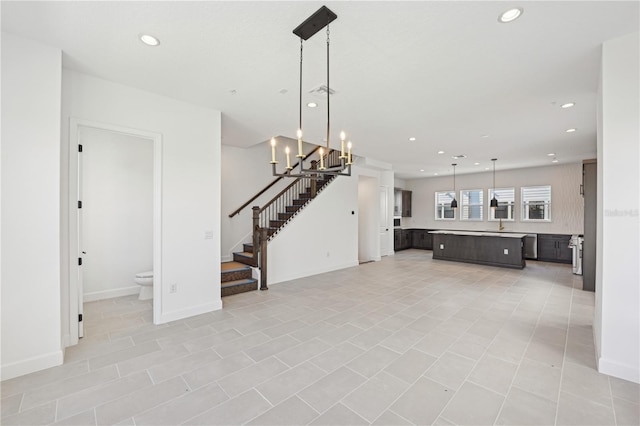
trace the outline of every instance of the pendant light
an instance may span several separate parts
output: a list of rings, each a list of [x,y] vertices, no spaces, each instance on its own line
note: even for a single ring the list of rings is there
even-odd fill
[[[276,169],[277,162],[276,157],[276,138],[271,139],[272,152],[271,161],[273,176],[299,178],[321,179],[331,176],[351,176],[352,154],[351,155],[352,143],[346,141],[346,136],[344,132],[340,132],[341,151],[333,150],[330,145],[330,102],[332,91],[329,80],[330,74],[329,60],[330,38],[329,24],[337,18],[336,14],[324,5],[295,29],[293,33],[300,38],[299,87],[299,113],[298,128],[296,133],[298,152],[296,156],[299,160],[297,166],[291,166],[290,155],[291,151],[288,147],[285,151],[287,164],[285,172],[278,173]],[[307,156],[303,152],[302,112],[303,98],[302,72],[303,58],[303,43],[325,27],[326,29],[326,86],[321,87],[327,92],[327,120],[326,147],[319,148],[319,161],[312,161],[310,166],[305,167],[304,162]],[[344,150],[346,145],[348,151]]]
[[[453,193],[453,199],[450,206],[452,209],[456,209],[458,206],[458,204],[455,196],[456,192],[455,183],[455,168],[457,165],[456,163],[452,163],[453,169],[453,180],[454,184]]]
[[[497,160],[497,158],[490,159],[493,163],[493,197],[490,202],[490,207],[494,209],[498,207],[498,200],[496,199],[495,192],[496,188],[495,187],[495,163]]]

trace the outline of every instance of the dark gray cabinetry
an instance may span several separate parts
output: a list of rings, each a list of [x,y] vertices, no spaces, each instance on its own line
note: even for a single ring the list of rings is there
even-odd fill
[[[449,234],[443,234],[437,233],[433,235],[433,242],[434,246],[433,255],[433,260],[447,260],[488,265],[521,269],[525,267],[526,263],[524,257],[524,235],[520,238],[512,237],[502,237],[482,235],[477,236],[473,235]]]
[[[405,230],[395,229],[394,232],[394,250],[397,251],[406,249],[411,248],[412,240],[412,230]]]
[[[414,243],[414,230],[408,229],[395,229],[394,232],[394,251],[404,250],[405,249],[414,248],[413,241]]]
[[[411,191],[403,190],[402,193],[402,217],[411,217],[412,205],[412,193]]]
[[[569,247],[570,235],[556,234],[538,234],[537,241],[537,259],[543,261],[572,264],[572,251]]]
[[[429,233],[429,230],[418,229],[414,229],[412,237],[412,248],[432,250],[432,243],[433,239],[432,234]]]
[[[597,191],[597,164],[595,160],[588,160],[583,162],[583,182],[582,186],[584,199],[584,236],[582,258],[583,284],[583,290],[591,291],[595,291],[596,242]]]

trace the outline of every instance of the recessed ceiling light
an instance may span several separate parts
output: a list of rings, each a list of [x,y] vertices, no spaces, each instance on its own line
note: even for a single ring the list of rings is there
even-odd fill
[[[479,162],[475,162],[475,163],[473,164],[477,166],[481,164]]]
[[[316,102],[310,102],[306,105],[310,108],[316,108],[318,106]]]
[[[438,176],[438,173],[434,173],[435,176]]]
[[[523,12],[523,8],[513,8],[504,12],[499,16],[498,21],[502,23],[507,23],[511,22],[515,20],[521,16]]]
[[[417,139],[414,137],[409,137],[409,141],[414,141]]]
[[[558,163],[558,161],[555,157],[552,161],[552,163]]]
[[[444,154],[445,152],[441,150],[436,153],[440,154]]]
[[[568,103],[563,104],[562,103],[561,108],[570,108],[576,105],[575,104],[574,102],[570,102]]]
[[[488,167],[486,167],[485,170],[490,170],[490,168]]]
[[[452,158],[455,159],[459,159],[466,158],[466,155],[462,154],[458,154],[460,155],[453,155]]]
[[[139,34],[139,37],[141,41],[145,44],[149,46],[158,46],[160,43],[159,39],[151,35],[147,34]]]
[[[487,134],[485,134],[480,137],[484,138],[488,138],[490,136]]]
[[[553,153],[548,153],[547,156],[552,157],[553,157],[557,154]]]
[[[575,128],[569,128],[571,129],[567,129],[566,132],[569,133],[575,132],[577,129]]]
[[[420,169],[420,172],[424,172],[424,169]]]

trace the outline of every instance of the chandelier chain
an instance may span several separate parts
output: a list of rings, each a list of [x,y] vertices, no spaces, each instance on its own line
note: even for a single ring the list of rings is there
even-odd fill
[[[330,76],[329,60],[330,40],[330,31],[329,24],[327,24],[327,31],[326,29],[327,37],[327,149],[329,153],[330,147],[330,99],[331,93],[329,76]]]
[[[303,69],[303,40],[301,36],[300,41],[300,60],[299,83],[299,130],[302,130],[302,103],[303,73],[302,75]]]

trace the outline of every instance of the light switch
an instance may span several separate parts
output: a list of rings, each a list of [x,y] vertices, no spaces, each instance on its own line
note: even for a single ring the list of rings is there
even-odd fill
[[[213,231],[205,231],[204,238],[205,239],[213,239]]]
[[[508,255],[509,252],[508,249],[504,249],[504,254],[507,255]]]
[[[440,250],[443,250],[444,248],[444,244],[440,244]]]

